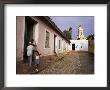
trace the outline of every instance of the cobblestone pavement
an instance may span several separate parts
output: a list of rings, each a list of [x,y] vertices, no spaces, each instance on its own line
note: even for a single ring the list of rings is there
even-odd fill
[[[45,69],[39,72],[38,74],[94,74],[94,57],[93,55],[86,52],[75,52],[75,53],[74,52],[70,53],[69,53],[64,57],[65,58],[54,63]]]

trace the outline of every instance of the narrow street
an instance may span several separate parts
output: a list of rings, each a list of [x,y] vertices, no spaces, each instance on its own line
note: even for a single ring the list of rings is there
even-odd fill
[[[86,52],[71,52],[67,54],[63,59],[51,64],[49,67],[37,73],[40,74],[94,74],[94,56]]]
[[[76,17],[72,16],[73,17],[67,16],[63,17],[55,16],[17,16],[16,19],[17,22],[16,25],[17,26],[16,31],[17,31],[16,48],[16,74],[64,74],[94,74],[94,45],[95,47],[94,40],[94,17],[92,16],[89,17],[75,16]],[[33,54],[33,50],[37,52],[35,52]],[[32,58],[31,60],[31,56],[32,54]],[[39,60],[39,61],[36,60],[40,59]],[[37,56],[40,55],[39,57]],[[30,64],[28,63],[31,62]],[[89,26],[88,24],[89,22]],[[74,36],[73,34],[74,32]]]

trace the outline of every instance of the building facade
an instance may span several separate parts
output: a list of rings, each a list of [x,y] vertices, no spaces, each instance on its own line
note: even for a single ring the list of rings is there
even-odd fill
[[[17,57],[16,55],[17,60],[24,60],[26,56],[26,51],[27,53],[26,49],[29,41],[31,41],[33,39],[37,45],[37,48],[38,50],[41,54],[41,56],[54,55],[56,53],[62,53],[68,50],[69,50],[69,49],[68,45],[69,47],[70,42],[63,34],[60,30],[50,18],[45,16],[17,16],[16,19],[16,43],[17,41],[16,46],[16,51]]]
[[[71,42],[69,46],[69,50],[82,51],[88,51],[88,39],[87,41],[84,35],[84,30],[82,26],[80,24],[78,27],[78,35],[77,40],[70,40],[70,42]]]
[[[69,50],[82,51],[88,51],[88,40],[70,40],[71,44],[70,42]]]
[[[94,54],[94,35],[91,35],[88,39],[88,52]]]

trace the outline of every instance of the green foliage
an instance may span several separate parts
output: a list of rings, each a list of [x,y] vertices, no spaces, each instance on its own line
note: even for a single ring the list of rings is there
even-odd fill
[[[88,36],[87,39],[88,40],[89,39],[94,40],[94,34],[92,34]]]
[[[72,40],[72,28],[70,26],[68,29],[63,31],[64,34],[66,38],[70,40],[71,38]]]

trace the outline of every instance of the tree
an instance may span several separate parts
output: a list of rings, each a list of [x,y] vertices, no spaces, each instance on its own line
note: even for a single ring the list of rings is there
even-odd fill
[[[88,36],[87,39],[88,40],[89,39],[94,40],[94,34],[92,34]]]
[[[68,29],[63,31],[65,37],[70,40],[72,39],[72,28],[70,26]]]

